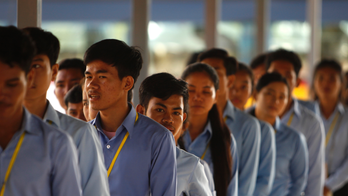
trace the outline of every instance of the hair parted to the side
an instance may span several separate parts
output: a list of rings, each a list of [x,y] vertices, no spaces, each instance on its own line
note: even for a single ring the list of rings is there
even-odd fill
[[[187,83],[184,81],[180,79],[175,78],[174,76],[168,73],[158,73],[150,76],[145,79],[141,84],[139,90],[139,104],[143,106],[146,112],[147,110],[149,101],[154,97],[159,98],[163,100],[167,100],[170,96],[175,95],[181,95],[183,98],[184,103],[184,107],[183,109],[185,113],[187,113],[188,107],[188,92]]]
[[[86,68],[86,66],[83,61],[83,60],[77,58],[74,58],[70,59],[66,59],[62,60],[59,64],[59,69],[57,70],[72,69],[76,69],[80,70],[83,76],[84,76]]]
[[[254,86],[254,75],[252,71],[249,66],[248,66],[245,64],[241,62],[240,63],[239,61],[238,66],[237,72],[242,71],[246,72],[249,76],[251,80],[252,90],[253,92]]]
[[[266,69],[267,71],[270,67],[273,61],[279,61],[277,60],[286,61],[292,64],[297,78],[299,75],[299,73],[302,67],[302,63],[300,58],[299,57],[295,52],[283,49],[279,49],[268,53],[266,60]]]
[[[42,55],[40,54],[46,55],[49,59],[51,67],[55,64],[57,63],[58,55],[59,57],[60,48],[60,44],[58,38],[51,33],[52,32],[45,31],[40,28],[34,27],[28,27],[23,29],[24,32],[31,37],[35,45],[36,51],[36,55]]]
[[[231,144],[231,133],[229,129],[222,118],[217,106],[215,103],[210,110],[208,116],[209,121],[210,121],[213,134],[210,142],[210,146],[214,171],[214,182],[216,190],[218,196],[226,196],[229,183],[232,178],[232,160],[230,148]],[[214,84],[215,89],[217,90],[219,86],[219,81],[218,76],[214,68],[206,64],[200,63],[197,63],[190,65],[186,68],[181,77],[184,80],[193,73],[202,72],[206,73],[210,78]],[[183,143],[179,142],[180,147],[184,149]]]
[[[311,92],[312,90],[313,99],[317,101],[318,97],[314,89],[314,81],[317,73],[320,69],[324,68],[328,68],[332,69],[337,72],[338,75],[340,79],[342,85],[341,90],[339,95],[339,99],[343,104],[344,100],[344,92],[346,85],[346,83],[344,73],[342,67],[342,65],[337,61],[333,59],[323,59],[317,63],[314,69],[312,80],[312,85]]]
[[[202,62],[205,59],[212,58],[219,59],[223,60],[225,69],[226,69],[226,74],[227,76],[235,74],[237,69],[238,64],[237,60],[233,57],[228,56],[228,54],[226,50],[215,48],[202,52],[198,57],[198,62]]]
[[[84,58],[84,62],[87,67],[89,63],[98,60],[115,67],[117,69],[119,78],[122,79],[127,76],[133,77],[135,83],[140,73],[142,66],[143,60],[140,52],[137,48],[132,46],[128,46],[125,42],[119,40],[113,39],[106,39],[96,43],[89,47],[85,53]]]
[[[80,84],[78,84],[76,85],[70,89],[66,95],[65,94],[64,100],[67,107],[68,105],[68,103],[81,103],[83,98],[82,99],[82,95],[83,91],[82,88]]]
[[[35,48],[33,43],[29,36],[25,35],[22,31],[13,26],[3,27],[0,26],[0,61],[12,67],[14,66],[18,66],[27,74],[30,70],[31,63],[33,58],[35,54]]]
[[[288,90],[288,93],[290,93],[290,88],[288,83],[286,79],[280,74],[276,72],[272,72],[274,73],[265,73],[259,80],[256,86],[256,92],[260,92],[263,88],[270,84],[274,82],[279,82],[283,83],[287,86]]]
[[[250,63],[250,67],[251,69],[255,69],[264,64],[265,64],[266,59],[267,57],[267,53],[262,53],[264,54],[261,54],[252,59],[252,61]]]

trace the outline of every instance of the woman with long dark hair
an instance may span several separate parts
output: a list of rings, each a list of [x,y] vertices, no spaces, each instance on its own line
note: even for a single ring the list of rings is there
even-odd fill
[[[347,159],[348,151],[348,125],[347,121],[348,117],[347,109],[342,105],[344,88],[344,78],[341,65],[337,61],[331,60],[321,60],[316,66],[314,71],[313,82],[315,102],[315,107],[319,114],[323,122],[326,134],[325,143],[327,171],[328,177],[326,180],[324,190],[324,196],[329,195],[332,191],[334,196],[348,195],[348,157]]]
[[[255,99],[256,103],[255,108],[250,110],[250,114],[261,120],[273,125],[276,143],[276,161],[275,176],[270,196],[301,195],[301,193],[304,189],[306,185],[308,173],[308,152],[305,139],[303,134],[287,126],[280,121],[279,116],[284,110],[287,104],[290,91],[289,86],[285,78],[284,78],[278,73],[267,73],[260,78],[256,86]]]
[[[189,65],[182,75],[182,79],[188,83],[189,93],[189,127],[182,137],[184,144],[180,144],[182,148],[195,155],[207,162],[214,177],[215,188],[218,196],[237,195],[237,156],[236,145],[234,139],[220,114],[216,105],[216,100],[219,84],[218,76],[215,70],[208,65],[200,63]]]

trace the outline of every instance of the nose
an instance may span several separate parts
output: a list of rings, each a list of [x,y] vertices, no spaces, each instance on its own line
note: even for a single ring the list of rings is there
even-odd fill
[[[163,118],[162,121],[170,124],[173,124],[173,119],[171,114],[165,113]]]
[[[193,95],[193,99],[196,101],[201,101],[202,99],[202,97],[200,93],[196,93]]]
[[[98,87],[98,86],[95,79],[93,78],[91,78],[88,83],[86,80],[86,89],[97,89]]]

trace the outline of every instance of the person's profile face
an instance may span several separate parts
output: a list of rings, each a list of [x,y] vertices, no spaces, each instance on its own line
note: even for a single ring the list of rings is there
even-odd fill
[[[328,67],[324,67],[317,70],[317,71],[314,77],[314,88],[315,92],[319,99],[328,99],[333,100],[339,98],[339,95],[342,89],[342,84],[339,73],[333,69]]]
[[[78,103],[73,103],[69,102],[67,108],[67,115],[68,115],[81,120],[86,121],[86,119],[83,112],[83,104],[82,102]]]
[[[256,86],[259,79],[266,73],[266,69],[265,64],[262,64],[257,67],[253,69],[252,70],[254,77],[254,81],[253,81],[255,86]]]
[[[122,96],[127,96],[127,91],[124,90],[123,82],[119,79],[117,68],[103,62],[104,61],[96,60],[88,64],[87,63],[85,78],[85,87],[90,105],[92,109],[99,111],[105,110],[116,105],[120,100]]]
[[[64,108],[66,108],[64,100],[64,98],[67,93],[71,88],[77,84],[79,84],[80,80],[85,76],[82,74],[80,69],[72,68],[68,68],[70,69],[63,69],[58,71],[57,76],[55,82],[55,88],[54,92],[56,96],[59,101],[60,105]]]
[[[266,115],[271,117],[274,118],[282,114],[288,102],[288,88],[285,83],[279,82],[273,82],[261,89],[261,91],[256,94],[256,108],[257,108]]]
[[[228,78],[226,73],[226,69],[224,65],[224,61],[222,59],[214,58],[208,58],[201,61],[201,62],[209,65],[215,69],[218,75],[219,79],[219,89],[220,93],[225,95],[225,93],[228,93]]]
[[[0,114],[0,118],[4,118],[16,115],[18,111],[21,111],[23,104],[27,88],[27,77],[25,73],[19,66],[15,65],[11,67],[7,64],[1,61],[0,62]]]
[[[277,60],[272,62],[268,70],[267,69],[268,73],[276,72],[280,74],[286,79],[288,83],[290,88],[290,92],[294,91],[293,90],[297,85],[297,79],[295,70],[293,64],[287,61],[279,60]]]
[[[250,76],[247,72],[242,70],[243,71],[238,71],[236,74],[236,78],[232,86],[229,91],[229,98],[233,104],[233,105],[242,110],[244,110],[244,106],[247,102],[248,98],[251,96],[252,92],[252,82]]]
[[[186,119],[186,115],[184,112],[184,108],[183,97],[180,95],[172,95],[166,100],[161,99],[156,97],[152,97],[149,101],[147,109],[145,115],[149,117],[159,123],[165,127],[170,131],[171,131],[174,137],[175,141],[177,141],[181,135],[182,128],[184,120]]]
[[[196,115],[204,115],[208,114],[210,110],[216,102],[216,90],[213,82],[210,78],[207,73],[203,72],[196,72],[191,74],[184,80],[188,83],[189,99],[188,103],[189,105],[189,111],[191,116]]]
[[[33,82],[31,86],[29,87],[26,95],[26,99],[31,100],[29,99],[34,99],[39,97],[46,96],[46,93],[50,85],[51,81],[54,76],[53,71],[50,64],[50,61],[47,55],[43,54],[39,54],[34,57],[32,62],[31,65],[31,69],[33,69],[35,74],[34,75]]]

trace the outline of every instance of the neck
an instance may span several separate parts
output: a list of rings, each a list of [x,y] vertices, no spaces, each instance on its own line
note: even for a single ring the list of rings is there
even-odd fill
[[[218,108],[221,115],[222,117],[223,115],[223,113],[226,107],[228,99],[227,94],[219,96],[216,104]]]
[[[12,117],[2,118],[0,120],[0,145],[3,150],[5,149],[8,144],[11,140],[14,134],[20,129],[22,125],[24,111],[22,106],[16,113],[17,114],[10,116]]]
[[[208,120],[208,114],[204,115],[193,115],[189,116],[189,122],[190,122],[188,130],[189,130],[190,136],[192,141],[193,141],[203,132]]]
[[[331,99],[333,100],[326,99],[321,99],[323,100],[320,100],[319,104],[320,106],[320,110],[323,116],[327,119],[331,116],[335,109],[338,102],[338,99]]]
[[[255,108],[255,114],[256,118],[257,118],[263,121],[267,122],[273,126],[275,124],[276,118],[277,117],[268,116],[270,115],[265,114],[257,108]]]
[[[289,110],[290,110],[292,106],[294,101],[293,100],[291,96],[290,97],[288,103],[284,111],[280,116],[281,119]]]
[[[121,126],[124,120],[127,116],[130,110],[127,103],[125,102],[124,104],[104,110],[100,110],[100,114],[101,124],[103,131],[110,132],[116,132],[116,131],[120,125]]]
[[[46,95],[44,95],[34,99],[25,99],[24,104],[24,105],[28,110],[31,113],[43,119],[46,112],[47,106],[48,101],[47,103]]]

